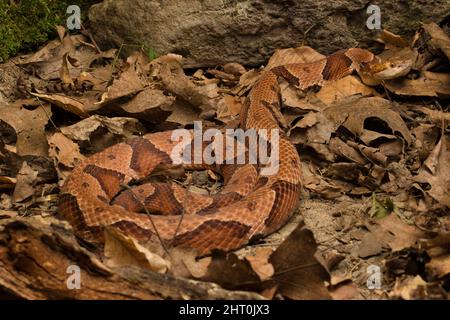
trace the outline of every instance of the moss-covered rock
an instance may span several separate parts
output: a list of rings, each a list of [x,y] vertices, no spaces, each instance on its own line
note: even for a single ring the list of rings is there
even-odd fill
[[[67,18],[66,10],[68,6],[76,4],[80,7],[82,16],[82,22],[87,16],[87,11],[90,5],[99,2],[98,0],[18,0],[14,1],[10,0],[0,0],[0,62],[1,62],[21,51],[27,51],[32,50],[50,38],[56,36],[55,25],[64,23]]]

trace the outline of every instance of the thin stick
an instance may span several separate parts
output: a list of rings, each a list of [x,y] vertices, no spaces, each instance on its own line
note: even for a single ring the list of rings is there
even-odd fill
[[[166,253],[167,253],[169,257],[171,257],[170,253],[165,244],[157,229],[155,224],[152,218],[152,216],[148,210],[145,206],[143,202],[137,197],[131,187],[127,185],[123,185],[121,186],[130,191],[134,199],[139,202],[139,203],[144,209],[144,210],[148,216],[157,237],[161,244],[161,245]]]
[[[185,196],[183,200],[182,208],[182,212],[181,212],[179,221],[174,234],[171,241],[170,246],[171,247],[172,247],[176,237],[178,233],[181,226],[181,224],[184,218],[186,201],[188,196],[188,192],[190,184],[190,180],[186,188],[185,189]]]
[[[42,108],[50,122],[59,133],[60,130],[55,124],[51,118],[47,111],[43,105],[39,97],[36,97],[39,103],[41,108]]]

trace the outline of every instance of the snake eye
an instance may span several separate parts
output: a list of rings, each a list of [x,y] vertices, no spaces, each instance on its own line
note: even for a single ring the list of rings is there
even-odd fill
[[[390,67],[393,68],[395,66],[394,63],[390,63]]]

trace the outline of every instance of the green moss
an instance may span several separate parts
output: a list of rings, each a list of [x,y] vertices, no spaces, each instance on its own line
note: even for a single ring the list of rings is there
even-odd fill
[[[56,36],[55,26],[59,24],[64,24],[68,16],[66,13],[67,7],[74,4],[79,6],[81,10],[82,22],[86,20],[88,8],[93,4],[99,2],[98,0],[15,0],[0,0],[0,62],[1,62],[21,51],[26,52],[34,49],[49,39]]]

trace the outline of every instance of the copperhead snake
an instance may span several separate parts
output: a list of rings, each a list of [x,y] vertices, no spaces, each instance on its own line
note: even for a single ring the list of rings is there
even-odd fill
[[[277,173],[265,176],[261,174],[261,166],[252,164],[230,165],[221,163],[213,165],[194,165],[193,168],[211,168],[223,176],[225,184],[220,193],[208,196],[186,191],[178,185],[170,183],[147,183],[124,190],[123,186],[146,177],[161,164],[167,167],[174,166],[170,155],[177,142],[172,141],[170,131],[144,135],[110,147],[89,157],[75,168],[64,184],[60,197],[59,212],[72,226],[78,236],[90,242],[103,242],[103,226],[114,228],[143,242],[158,233],[160,239],[174,246],[194,247],[200,255],[209,254],[212,249],[232,250],[243,246],[256,237],[263,237],[275,231],[285,224],[296,208],[299,199],[302,182],[299,154],[282,129],[279,139],[279,165]],[[339,51],[322,60],[310,63],[279,66],[265,72],[251,91],[240,114],[240,129],[281,129],[282,118],[280,110],[280,88],[277,79],[282,78],[291,85],[303,90],[342,78],[355,70],[359,72],[370,70],[376,58],[371,52],[357,47]],[[381,68],[378,60],[377,71],[380,79],[392,77],[404,72],[404,68]],[[150,218],[141,206],[145,206],[152,214]]]

